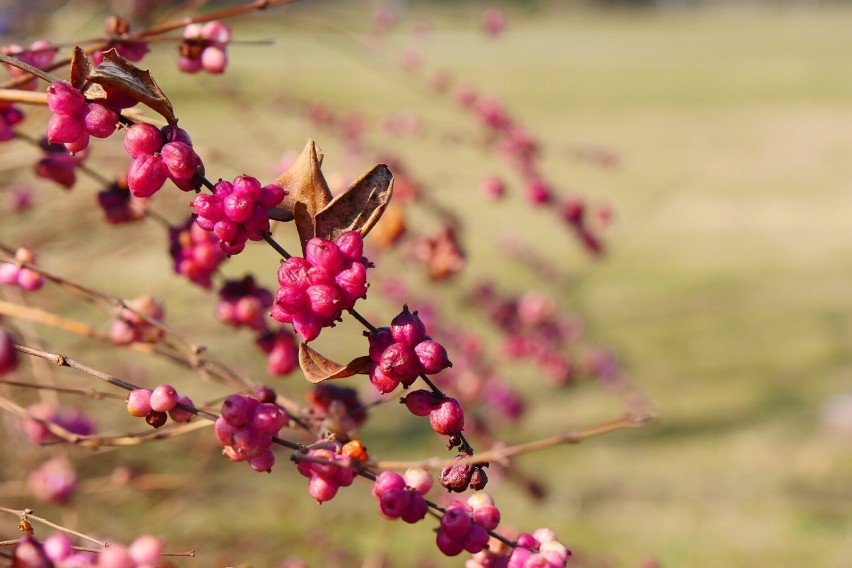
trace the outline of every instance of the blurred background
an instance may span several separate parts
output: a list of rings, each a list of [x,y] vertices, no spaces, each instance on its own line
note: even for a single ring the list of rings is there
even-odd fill
[[[249,173],[267,182],[313,137],[326,154],[322,168],[332,187],[343,187],[380,160],[418,186],[421,200],[405,210],[408,232],[429,233],[455,214],[466,263],[460,274],[435,283],[402,252],[388,252],[374,272],[397,275],[412,297],[440,306],[444,324],[477,333],[501,375],[522,395],[527,412],[495,430],[496,438],[514,443],[611,420],[624,410],[624,395],[581,373],[584,357],[602,347],[618,359],[631,391],[654,407],[659,417],[648,425],[516,459],[522,480],[496,477],[489,488],[508,526],[522,531],[549,525],[576,554],[576,566],[848,566],[852,555],[852,301],[852,235],[848,213],[852,207],[852,6],[841,2],[515,2],[354,3],[306,1],[230,19],[234,38],[224,76],[178,74],[174,42],[154,45],[144,62],[171,100],[214,179]],[[364,483],[317,507],[283,453],[270,477],[223,459],[205,431],[177,441],[117,450],[69,450],[81,480],[71,505],[38,504],[20,480],[56,448],[21,447],[17,419],[4,414],[2,505],[24,507],[77,529],[126,541],[143,532],[164,536],[169,550],[198,550],[198,560],[177,559],[178,566],[276,565],[292,554],[315,566],[458,566],[464,560],[440,558],[429,528],[382,520]],[[93,204],[98,184],[83,178],[68,192],[30,174],[37,149],[7,142],[0,150],[0,243],[32,246],[47,269],[126,298],[149,294],[166,299],[167,322],[240,370],[299,400],[308,388],[300,378],[270,379],[250,336],[216,325],[210,294],[171,273],[164,230],[155,223],[108,227]],[[506,358],[501,336],[462,293],[485,281],[510,295],[534,291],[582,320],[583,337],[568,351],[578,379],[550,380],[539,366]],[[556,197],[581,199],[604,254],[590,254],[558,208],[534,205],[516,168],[496,150],[492,133],[436,84],[443,72],[454,93],[463,86],[496,100],[539,142],[538,168]],[[58,44],[97,36],[112,9],[128,18],[136,30],[179,7],[145,2],[0,3],[2,44],[48,37]],[[54,330],[21,324],[45,346],[142,385],[170,381],[194,398],[211,399],[228,392],[136,352],[120,351]],[[361,434],[371,452],[384,458],[413,459],[442,454],[441,441],[400,408],[378,408]],[[277,257],[258,245],[224,266],[229,278],[251,271],[272,288]],[[364,350],[356,327],[349,320],[317,341],[318,348],[340,360]],[[108,327],[74,298],[40,292],[32,304]],[[119,405],[86,401],[104,432],[139,430]],[[378,323],[399,312],[399,303],[375,283],[361,311]],[[97,145],[88,163],[109,176],[127,161],[115,139]],[[172,190],[152,207],[175,224],[185,216],[187,196]],[[118,480],[124,468],[158,475],[162,486],[136,492]],[[38,137],[48,114],[34,109],[20,129]],[[505,197],[483,194],[479,184],[491,176],[505,181]],[[25,186],[35,206],[14,213],[10,196]],[[295,251],[291,226],[280,226],[275,237]],[[87,378],[56,370],[60,380],[91,386]],[[0,519],[4,538],[13,538],[16,519]],[[505,16],[504,26],[488,26],[489,7]],[[5,394],[29,401],[38,395],[6,386]],[[202,12],[237,4],[197,3]]]

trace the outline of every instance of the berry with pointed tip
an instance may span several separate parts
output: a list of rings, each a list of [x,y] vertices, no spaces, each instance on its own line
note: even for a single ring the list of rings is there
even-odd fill
[[[417,390],[411,392],[401,400],[406,406],[410,412],[416,416],[428,416],[437,406],[435,397],[432,392],[425,390]]]
[[[86,102],[84,97],[80,91],[73,87],[70,83],[63,81],[54,81],[47,87],[47,101],[48,107],[53,113],[62,115],[71,116],[77,115],[84,109]]]
[[[441,344],[431,340],[423,340],[414,347],[415,352],[425,374],[436,374],[442,370],[452,366],[452,362],[450,361],[446,350]]]
[[[139,154],[133,161],[127,175],[128,186],[131,192],[134,197],[149,197],[160,190],[168,177],[168,170],[159,156],[147,154]]]
[[[425,325],[416,312],[410,312],[408,306],[404,304],[402,312],[393,318],[390,327],[394,340],[410,347],[414,347],[423,341],[426,336],[426,330]]]

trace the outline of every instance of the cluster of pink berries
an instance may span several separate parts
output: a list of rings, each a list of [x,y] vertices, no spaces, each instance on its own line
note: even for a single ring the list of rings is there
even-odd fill
[[[357,476],[357,471],[349,465],[354,459],[342,453],[344,447],[338,442],[330,442],[321,447],[308,450],[307,455],[308,459],[299,459],[297,466],[299,473],[308,479],[308,492],[319,504],[334,498],[340,487],[349,487]]]
[[[444,347],[427,336],[425,325],[416,312],[410,312],[406,304],[402,312],[393,318],[390,327],[383,327],[367,335],[369,343],[369,355],[372,359],[369,376],[372,383],[381,394],[392,392],[400,383],[406,388],[412,384],[421,373],[430,375],[452,366]]]
[[[27,552],[16,550],[14,566],[31,566],[83,567],[88,566],[103,568],[146,568],[160,565],[163,548],[162,540],[150,535],[140,535],[129,546],[113,543],[97,552],[75,550],[72,540],[64,533],[55,533],[40,543],[28,534],[17,547],[25,546],[31,548]],[[17,560],[24,556],[30,561],[18,564]]]
[[[395,519],[400,518],[407,523],[413,524],[425,518],[428,511],[428,505],[424,498],[433,485],[433,479],[426,469],[420,468],[413,468],[406,471],[404,476],[392,471],[384,471],[376,479],[372,491],[373,496],[378,499],[381,514],[388,519]]]
[[[192,146],[192,142],[187,132],[175,125],[167,125],[160,129],[148,123],[137,123],[127,129],[124,141],[125,150],[133,159],[127,175],[128,186],[133,197],[149,197],[161,189],[167,179],[171,179],[178,188],[184,191],[192,191],[201,188],[204,165]]]
[[[120,309],[110,331],[110,338],[115,345],[127,345],[133,343],[157,343],[163,336],[163,330],[147,320],[143,316],[161,322],[164,315],[164,309],[163,304],[150,296],[143,296],[126,301],[127,308]]]
[[[99,205],[103,211],[108,224],[122,224],[140,220],[146,216],[145,198],[131,199],[126,175],[123,175],[106,188],[98,193],[97,197]]]
[[[204,230],[195,223],[194,217],[190,217],[183,226],[170,228],[169,232],[170,242],[170,254],[173,260],[174,271],[204,288],[210,288],[212,284],[212,276],[220,264],[226,260],[226,254],[219,245],[218,238],[213,234]]]
[[[475,554],[483,550],[488,544],[490,537],[488,531],[496,528],[500,520],[499,510],[495,507],[493,499],[485,493],[479,492],[470,496],[466,502],[455,500],[448,505],[441,519],[441,524],[435,540],[440,551],[448,556],[455,556],[464,551]]]
[[[83,94],[66,81],[55,81],[47,88],[47,100],[49,109],[54,113],[48,123],[47,136],[50,144],[59,143],[64,144],[67,150],[73,154],[88,148],[90,136],[107,139],[115,130],[119,119],[121,109],[133,105],[116,104],[108,98],[102,102],[98,101],[87,102]]]
[[[257,398],[241,395],[231,395],[223,403],[220,417],[215,421],[214,429],[217,440],[224,446],[223,454],[235,462],[247,461],[252,469],[258,472],[270,472],[275,462],[275,458],[271,449],[272,439],[289,421],[289,415],[273,402],[260,402]]]
[[[0,326],[0,375],[11,372],[17,368],[18,364],[18,359],[17,352],[14,347],[14,339],[11,333],[4,327]]]
[[[59,440],[44,424],[45,422],[54,424],[73,434],[84,436],[90,436],[95,430],[95,425],[91,417],[86,413],[74,407],[63,406],[42,402],[28,405],[27,411],[31,418],[24,421],[23,426],[27,438],[34,444],[41,445]]]
[[[28,50],[19,45],[15,44],[10,44],[0,47],[0,53],[13,57],[36,68],[44,69],[52,63],[56,55],[57,50],[53,44],[47,40],[37,40],[31,44]],[[32,78],[17,87],[26,90],[36,90],[38,83],[38,78],[31,77],[30,73],[17,67],[10,65],[5,65],[14,79],[27,76]]]
[[[14,105],[10,103],[0,103],[0,142],[4,142],[12,139],[16,136],[12,128],[12,127],[24,120],[24,114]]]
[[[257,345],[268,355],[267,364],[267,372],[273,376],[282,376],[291,373],[298,365],[298,347],[293,333],[283,328],[261,334],[257,340]]]
[[[193,406],[192,400],[186,396],[179,396],[175,388],[167,384],[160,384],[153,391],[146,389],[137,389],[130,391],[126,403],[129,414],[135,417],[144,417],[147,423],[155,428],[163,426],[169,417],[174,421],[180,423],[189,422],[194,414],[177,405]]]
[[[358,298],[365,298],[367,293],[366,270],[370,264],[363,255],[363,240],[358,230],[341,234],[335,242],[317,237],[308,240],[305,249],[305,257],[291,257],[281,264],[278,273],[279,288],[270,316],[283,323],[292,323],[305,342],[315,339],[324,327],[333,326],[344,310],[351,310]]]
[[[273,184],[262,186],[256,178],[244,174],[235,178],[233,183],[222,180],[215,185],[213,194],[198,194],[192,204],[197,214],[196,222],[198,226],[207,231],[212,231],[219,239],[220,246],[227,255],[239,254],[244,248],[248,240],[259,241],[263,238],[262,234],[268,232],[270,227],[267,209],[279,205],[286,194],[280,186]]]
[[[236,327],[244,326],[256,331],[260,331],[266,328],[264,316],[264,310],[272,305],[274,299],[271,292],[259,286],[251,275],[247,275],[240,280],[227,280],[219,291],[220,300],[216,307],[217,318],[224,324]]]
[[[218,21],[212,21],[205,24],[192,23],[186,26],[183,32],[183,41],[179,49],[180,55],[177,65],[182,72],[195,73],[202,70],[212,74],[223,74],[228,61],[226,48],[231,38],[231,31],[228,25]]]
[[[430,391],[424,390],[417,390],[410,393],[401,400],[413,415],[420,416],[429,416],[431,426],[438,434],[450,436],[460,434],[464,427],[464,414],[460,403],[454,398],[446,396],[438,398]]]
[[[2,263],[0,266],[0,284],[16,286],[26,291],[34,291],[40,289],[44,284],[44,277],[37,271],[18,264],[8,263]],[[36,260],[34,253],[25,247],[19,247],[15,253],[15,260],[21,263],[35,264]]]
[[[564,568],[572,552],[559,542],[553,529],[539,528],[531,534],[523,533],[517,539],[517,545],[513,550],[506,564],[506,568]]]

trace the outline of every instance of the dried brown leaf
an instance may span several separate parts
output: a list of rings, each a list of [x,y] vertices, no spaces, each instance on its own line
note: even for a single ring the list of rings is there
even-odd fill
[[[307,242],[314,236],[315,230],[314,219],[308,211],[308,206],[303,202],[295,202],[293,210],[293,216],[300,239],[303,255],[305,254]]]
[[[114,48],[104,52],[102,63],[89,74],[88,80],[101,85],[129,95],[161,115],[172,125],[177,122],[171,103],[156,83],[148,70],[140,69],[118,54]]]
[[[73,87],[78,90],[82,90],[91,72],[91,63],[88,57],[80,46],[75,46],[71,59],[70,74],[70,82]]]
[[[335,362],[327,358],[304,343],[299,344],[299,360],[300,366],[307,380],[312,383],[317,384],[329,380],[344,378],[359,374],[365,374],[369,372],[370,362],[370,356],[359,357],[351,361],[346,365]]]
[[[332,194],[321,171],[323,155],[313,140],[308,140],[304,149],[293,165],[273,182],[285,189],[287,193],[280,207],[292,211],[296,202],[303,202],[312,218],[332,200]]]
[[[343,233],[357,229],[363,238],[378,221],[391,199],[393,186],[393,175],[386,165],[381,164],[376,166],[353,183],[346,191],[335,198],[315,216],[315,235],[334,241]]]

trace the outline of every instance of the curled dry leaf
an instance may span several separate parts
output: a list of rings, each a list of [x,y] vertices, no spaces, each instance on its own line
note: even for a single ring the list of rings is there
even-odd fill
[[[71,59],[70,74],[70,83],[75,89],[82,90],[91,72],[91,63],[88,57],[80,46],[75,46]]]
[[[369,370],[371,360],[369,356],[364,356],[354,359],[345,365],[338,363],[327,358],[304,343],[299,344],[299,360],[300,366],[307,380],[315,384],[330,380],[344,378],[359,374],[367,374]]]
[[[344,192],[336,197],[317,214],[314,221],[315,236],[335,241],[341,234],[357,229],[363,238],[377,222],[385,210],[391,198],[393,189],[393,175],[386,165],[381,164],[376,166],[357,180]]]
[[[148,70],[144,70],[137,67],[132,63],[119,55],[114,48],[104,52],[102,63],[95,69],[90,72],[88,77],[89,81],[129,95],[161,115],[172,125],[177,122],[171,103],[156,83]]]
[[[289,211],[295,220],[303,251],[309,239],[319,237],[334,240],[344,232],[358,230],[363,238],[376,223],[389,203],[392,193],[393,175],[386,165],[378,165],[358,179],[342,194],[334,198],[321,171],[323,155],[313,140],[309,140],[296,162],[274,182],[288,192],[280,207],[284,211]]]

